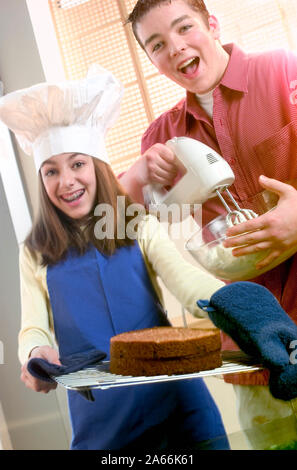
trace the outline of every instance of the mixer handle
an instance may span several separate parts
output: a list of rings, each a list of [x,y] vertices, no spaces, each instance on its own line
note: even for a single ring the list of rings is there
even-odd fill
[[[167,191],[161,184],[146,185],[143,189],[144,202],[146,206],[153,206],[157,207],[163,204],[167,205],[176,203],[180,204],[182,200],[184,194],[183,190],[181,191],[180,185],[175,185]],[[173,152],[176,158],[175,163],[178,171],[183,177],[187,172],[187,168],[183,165],[182,158],[176,154],[175,150],[175,146],[179,138],[175,137],[167,141],[165,145],[169,147]],[[187,184],[184,189],[187,193]]]
[[[168,205],[175,204],[201,204],[210,198],[216,196],[216,190],[221,187],[229,187],[234,181],[234,175],[232,170],[228,164],[219,154],[209,147],[198,140],[187,137],[174,137],[165,143],[174,153],[177,160],[177,164],[182,170],[183,175],[172,188],[168,191],[160,185],[154,184],[144,188],[144,195],[145,201],[157,206],[164,204]]]

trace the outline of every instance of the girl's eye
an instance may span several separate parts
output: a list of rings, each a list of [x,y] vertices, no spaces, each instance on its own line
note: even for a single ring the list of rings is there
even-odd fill
[[[55,170],[51,169],[49,170],[48,170],[45,172],[45,176],[48,177],[49,177],[55,174]]]
[[[85,164],[83,162],[79,161],[77,162],[75,162],[73,166],[75,167],[73,168],[79,168],[83,166]]]

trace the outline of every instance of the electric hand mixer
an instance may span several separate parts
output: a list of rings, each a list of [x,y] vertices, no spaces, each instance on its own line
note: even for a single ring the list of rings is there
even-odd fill
[[[227,188],[236,180],[234,174],[228,163],[216,152],[206,145],[194,139],[186,137],[175,137],[165,143],[172,150],[177,158],[183,166],[186,172],[176,184],[168,191],[155,185],[149,187],[149,195],[150,203],[156,209],[163,204],[168,206],[175,203],[180,205],[185,204],[201,204],[211,198],[218,196],[227,211],[226,221],[229,226],[235,225],[258,216],[250,209],[241,209]],[[231,209],[221,194],[224,190],[234,205],[235,211]]]

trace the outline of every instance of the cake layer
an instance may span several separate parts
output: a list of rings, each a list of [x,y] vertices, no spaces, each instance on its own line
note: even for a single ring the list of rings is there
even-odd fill
[[[193,373],[205,370],[208,370],[220,367],[222,364],[220,349],[203,356],[189,356],[180,358],[154,359],[147,359],[123,358],[111,357],[110,364],[110,372],[114,374],[126,376],[144,376],[167,375]]]
[[[220,331],[216,329],[203,329],[175,327],[156,327],[122,333],[111,338],[110,345],[110,356],[119,358],[148,359],[154,359],[173,358],[191,356],[204,356],[210,352],[219,350],[221,347]]]

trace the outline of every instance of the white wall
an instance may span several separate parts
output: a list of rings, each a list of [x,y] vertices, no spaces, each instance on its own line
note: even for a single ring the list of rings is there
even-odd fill
[[[23,185],[9,131],[6,126],[4,126],[0,121],[0,172],[9,209],[13,224],[16,237],[18,243],[22,243],[26,237],[31,227],[32,222],[30,213],[25,194]]]

